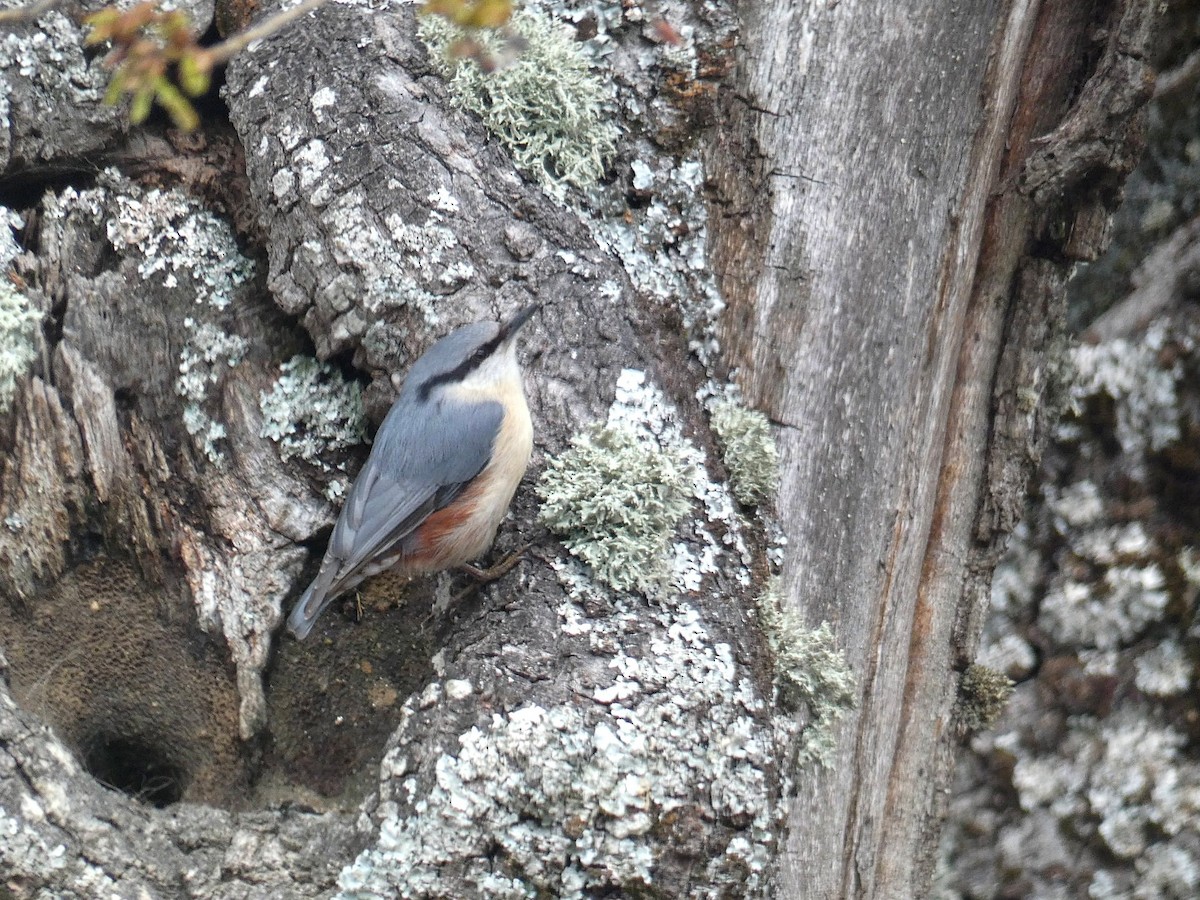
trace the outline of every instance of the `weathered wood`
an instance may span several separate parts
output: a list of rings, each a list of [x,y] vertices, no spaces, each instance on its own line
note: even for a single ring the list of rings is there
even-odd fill
[[[724,160],[738,166],[749,148],[755,185],[745,195],[771,201],[744,207],[750,226],[725,212],[712,254],[731,305],[724,319],[726,347],[749,395],[780,423],[784,477],[779,502],[789,539],[784,572],[789,598],[810,622],[833,620],[860,680],[860,708],[829,771],[803,779],[783,875],[788,895],[819,898],[921,896],[929,880],[940,799],[957,736],[952,719],[958,672],[973,656],[989,561],[1013,520],[1039,442],[1034,411],[1046,381],[1042,354],[1064,280],[1064,266],[1037,260],[1078,209],[1094,220],[1097,203],[1111,208],[1136,150],[1136,111],[1149,95],[1145,55],[1154,4],[1134,2],[1099,7],[1021,2],[919,10],[889,3],[796,7],[781,2],[748,10],[733,106],[748,123]],[[1017,389],[1027,392],[1023,417],[993,407]],[[762,248],[747,273],[747,235]],[[999,364],[1004,347],[1024,356]],[[1098,14],[1109,31],[1094,32]]]
[[[370,627],[330,622],[334,639],[276,650],[270,699],[262,686],[282,608],[333,513],[316,472],[286,461],[262,434],[261,394],[309,336],[319,355],[364,372],[376,421],[395,392],[394,375],[450,325],[545,302],[524,343],[537,436],[535,464],[610,409],[623,368],[646,371],[656,428],[679,427],[698,451],[714,447],[698,397],[713,374],[687,356],[689,339],[710,353],[703,317],[716,303],[696,273],[638,295],[638,262],[623,266],[581,218],[523,179],[478,122],[456,110],[415,34],[413,11],[333,3],[231,64],[224,92],[248,170],[219,185],[220,150],[201,166],[181,164],[160,141],[115,147],[112,160],[220,203],[266,251],[257,279],[229,274],[241,262],[230,230],[194,205],[105,174],[90,191],[49,194],[31,220],[19,269],[50,313],[46,354],[3,424],[1,589],[11,600],[8,634],[80,596],[62,573],[95,555],[118,562],[131,647],[144,647],[160,625],[188,637],[197,657],[160,669],[176,693],[211,676],[213,646],[192,624],[226,643],[236,685],[208,691],[221,747],[198,761],[192,799],[221,801],[215,758],[273,726],[264,769],[296,800],[298,781],[337,795],[353,777],[367,784],[363,816],[275,811],[236,815],[184,804],[156,812],[99,789],[0,685],[0,805],[25,842],[0,847],[17,892],[184,891],[195,897],[321,895],[334,886],[472,897],[484,882],[562,890],[762,895],[779,843],[789,732],[770,707],[771,667],[749,606],[768,568],[762,536],[744,527],[719,484],[704,485],[678,551],[710,555],[688,592],[655,601],[596,592],[535,527],[536,500],[523,488],[513,518],[539,548],[507,578],[442,619],[427,614],[450,586],[377,584],[362,595]],[[860,711],[845,730],[831,771],[801,774],[781,892],[796,897],[919,896],[927,883],[939,798],[958,729],[950,714],[958,677],[974,646],[981,588],[1038,445],[1037,400],[1066,258],[1092,252],[1133,144],[1092,107],[1102,100],[1128,119],[1145,91],[1137,50],[1150,20],[1149,3],[1113,2],[1106,34],[1090,34],[1098,9],[997,1],[969,10],[881,3],[793,6],[746,7],[739,70],[707,162],[713,198],[712,266],[725,288],[724,365],[739,368],[746,394],[781,424],[786,591],[809,622],[833,621],[860,677]],[[630,219],[648,198],[634,167],[675,163],[649,145],[687,150],[728,65],[729,11],[677,8],[705,45],[665,88],[643,72],[643,51],[663,29],[626,27],[616,42],[629,139],[607,202]],[[95,153],[115,132],[93,142],[11,152],[14,164]],[[697,223],[664,204],[668,243],[684,239]],[[371,758],[355,741],[391,735],[379,774]],[[204,729],[189,718],[163,740],[188,740]],[[201,231],[203,252],[161,244]],[[203,397],[179,382],[195,366],[203,376]],[[85,745],[95,730],[60,727],[68,740]],[[500,549],[517,544],[515,529],[502,529]],[[12,681],[26,698],[46,686]],[[41,674],[59,678],[67,653]]]

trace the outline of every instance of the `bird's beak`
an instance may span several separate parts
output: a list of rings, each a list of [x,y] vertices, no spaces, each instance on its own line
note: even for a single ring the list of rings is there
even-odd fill
[[[511,339],[515,334],[541,307],[541,303],[534,303],[524,308],[517,313],[507,322],[502,327],[505,341]]]

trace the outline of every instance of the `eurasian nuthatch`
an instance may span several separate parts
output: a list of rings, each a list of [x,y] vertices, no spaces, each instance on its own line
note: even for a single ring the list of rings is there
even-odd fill
[[[482,321],[463,326],[436,342],[411,368],[400,394],[379,429],[368,458],[350,490],[317,575],[296,605],[287,623],[296,638],[303,639],[331,601],[369,576],[394,568],[406,574],[428,573],[468,563],[489,548],[528,464],[532,448],[532,427],[516,353],[516,333],[539,307],[532,304],[505,323]]]

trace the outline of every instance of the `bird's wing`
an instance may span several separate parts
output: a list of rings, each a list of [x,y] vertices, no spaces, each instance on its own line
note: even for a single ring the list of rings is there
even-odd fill
[[[494,442],[505,412],[499,402],[457,403],[441,401],[423,411],[418,431],[410,419],[400,418],[407,408],[397,405],[381,427],[378,441],[351,491],[330,541],[330,551],[343,561],[342,572],[354,572],[409,534],[432,513],[450,503],[490,461]]]
[[[401,401],[392,408],[379,431],[370,456],[355,481],[336,524],[319,573],[297,604],[288,622],[292,631],[302,639],[326,605],[354,581],[366,565],[386,554],[434,512],[451,502],[489,462],[505,410],[498,402],[458,403],[443,400],[429,405],[416,416],[411,405]]]

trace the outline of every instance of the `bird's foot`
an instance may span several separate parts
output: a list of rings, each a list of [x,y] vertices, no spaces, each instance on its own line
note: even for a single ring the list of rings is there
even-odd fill
[[[455,605],[484,585],[499,579],[512,570],[523,557],[532,544],[527,543],[505,557],[493,566],[483,569],[467,564],[462,564],[455,567],[473,578],[474,582],[453,596],[451,600],[451,605]]]
[[[527,543],[517,549],[492,566],[484,569],[467,564],[463,564],[457,567],[480,583],[487,583],[497,580],[505,575],[517,565],[531,546]]]

